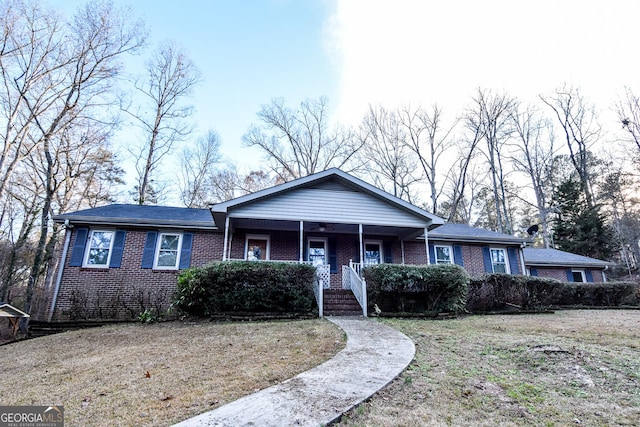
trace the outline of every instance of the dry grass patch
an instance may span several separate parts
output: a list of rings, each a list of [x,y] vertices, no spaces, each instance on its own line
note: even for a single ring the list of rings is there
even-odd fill
[[[173,322],[150,325],[129,324],[76,331],[16,343],[0,347],[4,385],[0,390],[0,403],[7,405],[38,405],[63,404],[65,408],[65,422],[72,426],[158,426],[171,424],[222,405],[245,395],[280,382],[321,363],[345,347],[344,333],[329,321],[315,320],[243,323]]]
[[[370,400],[343,418],[339,426],[496,426],[637,425],[640,415],[640,311],[593,311],[565,311],[552,314],[505,316],[473,316],[454,320],[436,321],[412,320],[385,320],[387,324],[400,330],[414,340],[417,352],[415,360],[402,375]]]

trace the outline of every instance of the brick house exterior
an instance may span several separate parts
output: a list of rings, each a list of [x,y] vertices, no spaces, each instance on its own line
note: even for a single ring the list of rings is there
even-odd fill
[[[54,221],[65,225],[66,235],[62,257],[46,317],[50,321],[116,318],[134,318],[146,309],[164,310],[169,306],[179,272],[188,267],[229,260],[247,260],[307,262],[326,267],[329,280],[322,282],[324,288],[341,292],[352,275],[343,277],[343,273],[354,266],[384,263],[419,265],[447,262],[461,265],[472,275],[494,272],[556,276],[572,266],[526,264],[525,239],[458,224],[445,224],[441,218],[414,206],[337,169],[326,171],[267,189],[204,209],[130,205],[111,205],[54,216]],[[605,263],[593,259],[592,270],[604,269]],[[585,271],[585,279],[605,278]]]

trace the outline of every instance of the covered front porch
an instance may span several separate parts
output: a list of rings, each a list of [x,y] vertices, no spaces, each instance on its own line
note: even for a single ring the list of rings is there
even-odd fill
[[[405,264],[425,264],[429,263],[428,248],[428,228],[397,227],[365,224],[328,223],[313,221],[289,221],[227,217],[224,235],[223,261],[234,260],[308,263],[316,266],[318,274],[316,297],[320,306],[327,299],[321,296],[327,290],[331,296],[337,294],[336,290],[350,290],[358,301],[364,315],[366,315],[366,287],[361,272],[364,266],[384,263]]]
[[[429,264],[428,230],[444,223],[442,219],[383,191],[359,179],[337,169],[331,169],[212,206],[211,212],[217,228],[223,232],[222,260],[239,260],[307,262],[317,266],[329,266],[318,269],[321,289],[362,289],[352,283],[362,279],[360,273],[363,266],[385,263],[408,264]],[[360,302],[366,312],[366,303]],[[360,296],[361,302],[367,297]]]

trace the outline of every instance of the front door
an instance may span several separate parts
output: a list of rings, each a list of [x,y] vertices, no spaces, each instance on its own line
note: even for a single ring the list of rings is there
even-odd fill
[[[375,265],[380,264],[382,259],[381,244],[376,242],[365,242],[364,261],[365,266],[368,265]]]
[[[323,288],[330,288],[330,269],[328,264],[327,249],[327,240],[318,238],[319,239],[309,239],[307,247],[308,259],[316,269],[318,278],[322,283]]]

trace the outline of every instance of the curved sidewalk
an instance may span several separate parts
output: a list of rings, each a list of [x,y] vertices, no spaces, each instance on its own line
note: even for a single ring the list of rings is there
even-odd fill
[[[179,423],[174,427],[214,426],[218,427],[261,426],[320,426],[333,422],[347,411],[372,395],[399,375],[413,359],[415,352],[414,344],[408,337],[394,329],[370,319],[346,317],[327,317],[347,334],[347,346],[332,358],[320,365],[279,384],[249,395],[208,412]]]

